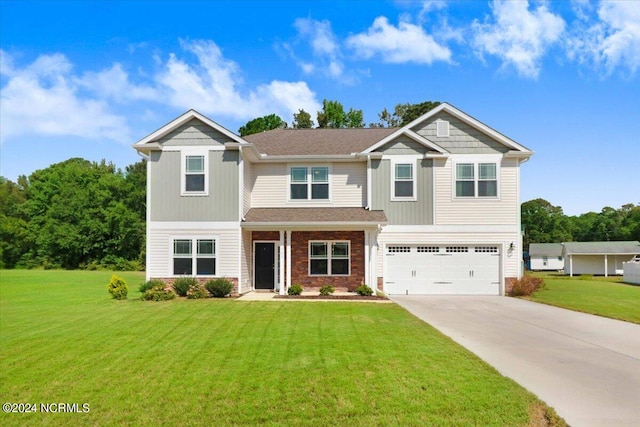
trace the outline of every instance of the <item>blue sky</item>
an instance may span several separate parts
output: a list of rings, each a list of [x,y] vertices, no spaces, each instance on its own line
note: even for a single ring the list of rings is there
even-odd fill
[[[0,174],[12,180],[71,157],[111,161],[122,168],[140,159],[130,145],[192,107],[234,132],[250,119],[275,112],[291,124],[292,114],[302,107],[314,116],[323,99],[338,100],[347,108],[363,109],[366,123],[378,121],[377,113],[403,102],[446,101],[536,152],[522,168],[522,201],[542,197],[573,215],[640,201],[640,2],[631,0],[618,2],[454,1],[270,1],[30,1],[0,0]]]

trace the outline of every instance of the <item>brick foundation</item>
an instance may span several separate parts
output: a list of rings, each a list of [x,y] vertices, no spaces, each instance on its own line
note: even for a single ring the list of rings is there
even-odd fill
[[[252,234],[252,241],[258,240],[273,241],[279,241],[280,239],[280,235],[279,231],[253,231]]]

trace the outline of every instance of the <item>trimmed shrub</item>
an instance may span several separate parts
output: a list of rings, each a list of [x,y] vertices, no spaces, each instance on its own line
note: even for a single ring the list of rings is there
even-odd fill
[[[200,283],[196,283],[198,284],[192,285],[190,286],[188,290],[186,295],[187,299],[198,299],[207,298],[209,295],[204,285]]]
[[[529,296],[531,295],[543,287],[544,287],[544,283],[543,279],[529,275],[524,275],[521,279],[513,281],[512,287],[510,293],[511,296]]]
[[[173,290],[165,285],[165,284],[161,282],[150,289],[148,289],[142,294],[141,299],[149,301],[162,301],[174,299],[176,295]]]
[[[173,287],[175,292],[179,296],[185,297],[190,287],[197,284],[199,282],[193,277],[180,277],[173,283]]]
[[[139,286],[139,290],[142,294],[143,293],[152,288],[160,286],[165,287],[165,283],[163,281],[155,279],[153,279],[143,283]]]
[[[301,285],[297,284],[293,284],[288,290],[288,295],[301,295],[301,294],[303,291],[303,289]]]
[[[362,284],[355,289],[355,291],[358,295],[365,296],[369,296],[373,295],[373,289],[366,285]]]
[[[233,290],[233,283],[227,279],[223,278],[213,279],[209,281],[204,285],[209,292],[215,298],[223,298],[230,294]]]
[[[334,293],[335,292],[335,288],[333,286],[329,285],[324,285],[326,286],[322,286],[319,291],[321,296],[328,296]]]
[[[122,300],[127,298],[128,291],[128,287],[124,279],[114,274],[111,278],[109,283],[107,284],[107,288],[113,299]]]

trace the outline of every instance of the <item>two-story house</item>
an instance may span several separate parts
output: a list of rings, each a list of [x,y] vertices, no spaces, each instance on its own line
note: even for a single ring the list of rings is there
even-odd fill
[[[504,294],[509,280],[521,277],[520,166],[533,152],[445,102],[402,128],[324,129],[278,129],[242,138],[192,109],[133,145],[147,160],[147,279],[156,278],[170,281],[183,275],[200,278],[225,277],[235,282],[238,294],[263,288],[284,293],[294,283],[309,289],[327,284],[352,290],[363,283],[390,294]]]

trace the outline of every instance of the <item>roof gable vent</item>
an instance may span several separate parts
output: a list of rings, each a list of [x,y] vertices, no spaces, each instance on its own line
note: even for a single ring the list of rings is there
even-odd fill
[[[442,120],[438,120],[437,122],[436,120],[436,136],[439,137],[449,137],[449,121]]]

